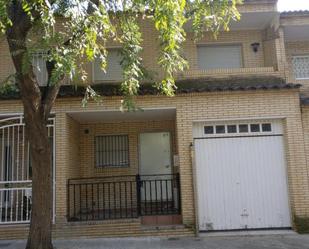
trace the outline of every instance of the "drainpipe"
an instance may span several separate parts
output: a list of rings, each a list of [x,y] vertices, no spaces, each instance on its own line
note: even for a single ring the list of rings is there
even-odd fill
[[[199,229],[198,212],[198,208],[197,199],[198,201],[197,194],[197,181],[196,168],[195,155],[194,142],[190,144],[190,152],[191,160],[192,172],[193,190],[193,196],[194,200],[193,205],[194,203],[195,217],[195,236],[198,237],[199,237]]]

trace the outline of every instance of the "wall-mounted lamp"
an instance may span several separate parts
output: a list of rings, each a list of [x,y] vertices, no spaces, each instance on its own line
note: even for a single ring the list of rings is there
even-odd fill
[[[258,52],[259,46],[260,48],[260,43],[256,42],[254,43],[252,43],[251,46],[253,50],[255,53]]]

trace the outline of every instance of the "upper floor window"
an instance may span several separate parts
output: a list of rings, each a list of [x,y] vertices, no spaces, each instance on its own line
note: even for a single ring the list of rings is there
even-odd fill
[[[32,54],[32,64],[34,73],[40,86],[45,86],[47,85],[48,75],[46,67],[46,63],[45,52],[37,52]]]
[[[305,55],[303,56],[293,56],[292,63],[293,63],[293,67],[294,75],[296,79],[309,79],[309,55]]]
[[[93,74],[94,72],[93,78],[95,82],[104,81],[121,81],[122,79],[122,68],[120,64],[121,60],[121,57],[119,49],[109,49],[107,57],[107,61],[106,72],[104,72],[101,68],[101,63],[100,59],[95,59],[93,67]]]
[[[241,45],[200,45],[197,47],[198,59],[198,65],[199,69],[205,70],[214,69],[241,68],[242,66],[242,49]]]

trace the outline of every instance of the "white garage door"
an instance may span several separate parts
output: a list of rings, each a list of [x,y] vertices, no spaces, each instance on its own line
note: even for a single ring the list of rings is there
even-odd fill
[[[206,124],[198,123],[194,128],[196,160],[196,168],[199,226],[200,230],[225,230],[291,227],[286,170],[281,122],[253,122]]]

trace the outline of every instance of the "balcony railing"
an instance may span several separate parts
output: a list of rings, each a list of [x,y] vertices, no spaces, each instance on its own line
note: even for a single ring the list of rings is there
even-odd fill
[[[178,173],[170,175],[142,175],[117,176],[98,178],[90,178],[68,179],[68,221],[74,221],[104,220],[117,219],[136,218],[140,216],[153,215],[163,215],[180,214],[180,182]]]
[[[251,68],[246,67],[242,68],[222,68],[205,70],[199,69],[190,69],[183,72],[179,72],[177,76],[181,79],[183,78],[187,79],[190,78],[194,78],[208,76],[216,78],[224,77],[229,76],[253,76],[251,75],[256,76],[275,75],[275,76],[279,74],[274,68],[275,67],[257,67]]]

